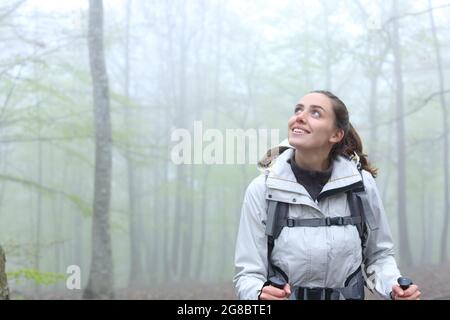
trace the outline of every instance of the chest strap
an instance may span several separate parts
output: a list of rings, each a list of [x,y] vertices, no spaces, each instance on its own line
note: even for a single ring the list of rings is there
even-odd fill
[[[351,217],[353,216],[346,216],[344,217],[340,216],[335,217],[318,218],[304,219],[295,219],[289,218],[283,221],[282,222],[282,226],[293,227],[311,227],[332,226],[339,226],[352,225],[356,225],[361,223],[361,216]]]

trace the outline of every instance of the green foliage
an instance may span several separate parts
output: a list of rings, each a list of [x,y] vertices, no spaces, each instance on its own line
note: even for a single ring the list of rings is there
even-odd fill
[[[64,90],[60,90],[60,88],[52,85],[52,83],[46,83],[41,80],[43,79],[32,79],[28,80],[29,90],[35,94],[39,94],[43,96],[48,97],[60,104],[71,105],[76,105],[77,103],[72,96],[68,95]]]
[[[50,196],[55,195],[62,195],[72,203],[78,209],[86,216],[91,216],[91,206],[87,202],[83,200],[78,196],[74,194],[70,194],[54,189],[44,186],[40,185],[36,182],[21,178],[7,175],[0,174],[0,181],[3,180],[18,183],[26,187],[30,187],[40,192],[44,195]]]
[[[25,268],[14,271],[7,272],[7,276],[9,280],[14,280],[18,285],[22,280],[31,281],[36,284],[48,286],[65,280],[65,274],[59,273],[47,272],[43,272],[30,268]]]
[[[68,198],[83,215],[83,216],[88,217],[92,215],[92,208],[90,204],[89,204],[78,196],[77,195],[69,194],[65,194],[67,198]]]

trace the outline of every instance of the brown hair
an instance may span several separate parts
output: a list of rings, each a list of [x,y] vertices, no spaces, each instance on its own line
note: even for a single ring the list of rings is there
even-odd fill
[[[336,126],[344,131],[344,137],[340,142],[334,145],[330,152],[331,159],[335,159],[339,155],[349,158],[353,156],[356,153],[363,169],[371,173],[373,177],[376,177],[378,169],[369,163],[367,155],[363,153],[363,149],[362,142],[357,132],[349,121],[349,116],[347,108],[341,100],[331,92],[323,90],[315,90],[310,93],[319,93],[325,95],[331,100],[336,119]]]

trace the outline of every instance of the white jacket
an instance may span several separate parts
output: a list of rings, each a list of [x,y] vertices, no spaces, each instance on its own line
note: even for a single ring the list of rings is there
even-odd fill
[[[267,214],[267,199],[289,203],[289,218],[319,218],[351,215],[348,207],[346,193],[336,190],[361,181],[361,176],[354,162],[341,157],[334,161],[331,177],[319,195],[318,200],[314,201],[303,186],[298,183],[287,160],[292,156],[293,149],[288,149],[276,159],[267,176],[263,174],[254,179],[247,188],[243,203],[235,253],[235,275],[233,280],[235,292],[239,299],[257,299],[267,276],[267,238],[265,234],[265,226]],[[272,263],[282,269],[288,276],[291,287],[299,285],[306,287],[322,287],[337,288],[344,287],[345,280],[362,264],[362,250],[358,231],[354,225],[339,226],[309,227],[284,227],[277,239],[272,254]],[[369,217],[367,245],[365,249],[365,272],[374,288],[382,297],[389,299],[392,288],[400,274],[394,256],[394,248],[388,223],[375,181],[369,172],[362,170],[363,180],[371,208],[365,215],[373,215]]]

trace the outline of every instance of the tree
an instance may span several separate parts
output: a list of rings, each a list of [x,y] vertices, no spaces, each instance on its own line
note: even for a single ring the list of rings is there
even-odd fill
[[[448,230],[450,210],[449,197],[450,192],[449,181],[449,176],[448,159],[449,155],[448,148],[448,133],[449,129],[448,120],[448,112],[446,108],[445,92],[444,69],[441,56],[441,48],[437,37],[437,33],[433,13],[432,0],[429,0],[429,14],[432,34],[433,38],[433,44],[435,51],[439,84],[440,95],[439,95],[442,112],[443,134],[443,168],[444,188],[443,192],[444,206],[444,218],[441,242],[441,262],[447,262],[448,258],[448,251],[447,247],[448,243]]]
[[[397,168],[398,172],[397,191],[397,209],[399,218],[398,223],[400,242],[399,241],[400,253],[400,261],[405,265],[410,265],[412,262],[411,249],[410,251],[406,213],[407,209],[406,180],[406,169],[405,134],[404,104],[403,100],[404,96],[404,90],[402,70],[402,61],[399,28],[399,18],[393,18],[393,36],[392,40],[394,59],[395,94],[396,104],[397,128]],[[394,17],[398,17],[398,0],[394,0],[393,5],[393,13]]]
[[[2,247],[0,245],[0,300],[8,300],[9,298],[9,292],[5,270],[5,263],[6,261],[5,254]]]
[[[108,79],[105,61],[103,43],[103,0],[90,0],[89,5],[88,43],[90,67],[93,88],[95,140],[95,172],[93,208],[92,243],[92,256],[90,273],[88,283],[83,295],[84,298],[90,299],[113,298],[113,270],[110,228],[110,216],[111,178],[112,164],[111,127],[109,93]]]
[[[130,135],[126,147],[125,154],[127,170],[128,190],[129,223],[130,245],[130,264],[129,287],[137,287],[142,284],[143,274],[141,247],[141,235],[139,231],[142,224],[140,217],[140,211],[137,205],[137,195],[139,192],[136,181],[137,181],[136,165],[131,155],[131,144],[134,140],[133,130],[133,125],[131,121],[131,115],[130,106],[127,104],[125,112],[125,126]],[[130,0],[126,2],[125,47],[124,53],[125,65],[124,75],[125,81],[125,98],[127,102],[130,101],[130,74],[131,70],[130,65],[130,24],[132,5],[132,1]]]

